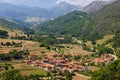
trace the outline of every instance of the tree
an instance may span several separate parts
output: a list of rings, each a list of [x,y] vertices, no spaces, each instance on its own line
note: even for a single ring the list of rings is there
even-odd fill
[[[1,73],[0,78],[2,80],[9,80],[7,79],[12,80],[24,80],[24,79],[18,70],[10,69],[12,70],[5,70],[5,71]]]
[[[94,72],[91,79],[89,80],[120,80],[120,60],[117,60],[115,61],[110,64],[106,66],[105,66],[98,71]]]
[[[0,29],[0,38],[4,38],[8,37],[8,32]]]
[[[74,73],[69,73],[71,72],[67,71],[62,75],[66,77],[66,80],[72,80],[72,76],[74,76]]]
[[[101,54],[113,54],[114,53],[112,49],[108,47],[105,47],[104,45],[99,45],[97,48],[99,57]]]

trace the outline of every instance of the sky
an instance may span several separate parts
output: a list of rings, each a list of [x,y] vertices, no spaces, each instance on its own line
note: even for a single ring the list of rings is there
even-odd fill
[[[0,2],[6,2],[18,5],[22,5],[31,6],[38,6],[42,8],[49,8],[55,5],[56,4],[58,4],[60,2],[65,2],[75,5],[79,5],[84,6],[92,2],[92,1],[96,1],[94,0],[0,0]],[[106,0],[104,1],[108,1],[110,0]],[[100,1],[101,0],[99,0],[99,1]]]

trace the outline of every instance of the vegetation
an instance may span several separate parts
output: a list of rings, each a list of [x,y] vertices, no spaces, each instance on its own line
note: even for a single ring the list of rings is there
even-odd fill
[[[93,51],[90,49],[91,48],[87,46],[87,45],[83,43],[82,46],[83,49],[87,51]]]
[[[119,20],[120,14],[120,1],[116,1],[115,3],[111,4],[110,4],[99,11],[92,14],[89,14],[78,11],[75,11],[52,20],[39,25],[38,27],[39,27],[38,31],[36,35],[34,35],[35,32],[31,29],[27,27],[25,27],[29,25],[22,22],[5,20],[6,19],[0,19],[0,25],[11,29],[12,30],[13,28],[22,30],[27,35],[19,36],[16,34],[17,35],[10,38],[14,39],[25,40],[30,40],[39,42],[39,45],[35,50],[39,50],[39,46],[44,47],[48,49],[49,50],[54,50],[59,53],[63,53],[59,56],[63,56],[74,62],[80,61],[82,58],[82,63],[84,66],[87,61],[86,65],[95,65],[91,63],[92,59],[98,57],[102,54],[112,54],[116,53],[117,57],[120,58],[120,50],[116,50],[120,47],[120,18]],[[45,77],[61,75],[63,77],[67,80],[71,80],[73,75],[75,74],[66,71],[63,75],[61,72],[54,71],[50,74],[48,73],[44,73],[41,71],[37,71],[33,72],[33,75],[27,76],[23,76],[19,71],[12,68],[11,65],[7,64],[0,64],[0,80],[6,80],[10,79],[11,80],[40,80],[41,77]],[[79,72],[79,73],[84,75],[87,76],[92,76],[91,80],[119,80],[120,78],[120,60],[117,60],[106,66],[101,68],[100,71],[93,72],[88,70],[89,71]],[[91,56],[83,56],[79,55],[71,56],[68,51],[68,55],[63,54],[65,47],[67,50],[70,46],[66,47],[59,44],[67,44],[71,43],[72,44],[74,40],[74,36],[76,40],[76,38],[83,39],[82,48],[83,49],[87,51],[93,51],[97,53],[98,54],[94,54]],[[19,51],[15,50],[11,51],[7,54],[0,54],[0,59],[1,61],[12,60],[17,60],[22,59],[26,56],[30,54],[28,50]],[[102,44],[97,44],[97,39],[99,39],[106,35],[109,35],[112,34],[116,36],[114,38],[107,41]],[[1,46],[3,47],[10,46],[18,47],[22,47],[22,43],[11,42],[7,42],[5,43],[1,42]],[[0,38],[4,38],[8,37],[8,32],[3,30],[0,30]],[[90,39],[93,46],[91,50],[91,46],[85,45],[88,43],[83,43]],[[43,53],[39,56],[39,60],[40,59],[46,56],[45,52],[41,51],[40,53]],[[105,65],[100,63],[100,68],[102,66],[101,65]],[[81,44],[77,44],[77,40],[76,42],[77,46]],[[77,52],[73,50],[75,54]]]
[[[101,36],[103,36],[107,34],[112,34],[119,33],[120,31],[120,26],[119,28],[120,24],[120,18],[119,20],[120,12],[119,14],[120,8],[119,10],[120,6],[120,1],[119,0],[117,1],[112,4],[110,4],[102,9],[95,13],[93,13],[92,18],[92,19],[95,23],[95,26],[93,26],[92,35],[94,37],[93,35],[96,35],[100,37]]]
[[[33,36],[27,35],[26,37],[25,35],[21,36],[15,35],[17,36],[12,36],[11,39],[15,39],[22,40],[34,40]]]
[[[89,16],[85,13],[77,11],[73,12],[72,12],[68,14],[61,17],[57,18],[54,20],[50,21],[46,23],[41,24],[39,28],[39,32],[42,33],[46,33],[56,35],[65,35],[80,36],[82,32],[83,33],[84,33],[84,29],[87,29],[86,28],[86,27],[91,26],[89,19],[90,19]],[[88,30],[89,32],[90,28],[91,27],[87,28]],[[82,27],[84,26],[84,28]]]
[[[9,80],[7,79],[12,80],[40,80],[40,79],[39,75],[36,75],[24,76],[22,74],[21,75],[19,71],[14,69],[9,69],[11,70],[6,70],[1,73],[0,76],[0,80]]]
[[[120,48],[120,34],[118,34],[114,37],[113,42],[114,42],[113,45],[114,48]]]
[[[114,54],[114,52],[111,48],[107,47],[104,46],[106,45],[98,45],[97,50],[99,51],[97,52],[99,56],[102,54]]]
[[[40,47],[44,47],[50,50],[51,48],[51,46],[56,46],[56,44],[66,44],[73,43],[73,40],[71,36],[64,36],[63,39],[56,39],[58,38],[50,35],[45,36],[47,37],[40,36],[39,38],[39,36],[35,36],[34,39],[35,41],[40,42]],[[58,46],[57,45],[57,47],[58,47]]]
[[[119,80],[120,78],[120,60],[116,60],[118,61],[115,61],[108,65],[102,68],[98,71],[94,72],[91,79],[89,80]]]
[[[62,75],[66,77],[66,80],[72,80],[72,76],[74,76],[74,73],[69,73],[71,72],[67,71]]]
[[[8,32],[0,29],[0,38],[4,38],[8,37]]]
[[[78,73],[85,75],[86,76],[92,76],[93,72],[89,70],[85,71],[82,71]]]
[[[3,46],[11,46],[18,47],[22,47],[22,42],[18,43],[16,43],[13,41],[11,42],[7,42],[5,43],[1,42],[0,44]]]
[[[3,26],[4,28],[8,28],[12,30],[15,29],[21,30],[22,31],[26,34],[34,34],[35,33],[34,30],[30,29],[31,25],[27,23],[23,22],[17,20],[9,19],[0,18],[0,26]],[[1,29],[0,31],[1,32]],[[0,34],[1,34],[2,33],[0,33]]]
[[[120,6],[120,1],[118,0],[118,1],[105,7],[97,12],[96,12],[92,14],[87,14],[82,12],[76,11],[72,12],[68,14],[55,19],[55,20],[50,21],[42,24],[38,26],[39,30],[38,31],[39,33],[43,33],[55,35],[71,35],[75,37],[79,37],[84,40],[88,39],[93,41],[97,39],[101,38],[106,35],[109,34],[115,34],[120,32],[120,18],[119,20],[120,12],[119,14],[120,10],[119,8]]]
[[[6,70],[13,69],[13,66],[10,64],[3,63],[5,64],[0,64],[0,73],[3,69]]]
[[[11,51],[7,54],[0,54],[0,60],[5,60],[18,59],[22,59],[24,56],[29,54],[30,53],[26,50],[27,51],[20,51],[15,50]]]

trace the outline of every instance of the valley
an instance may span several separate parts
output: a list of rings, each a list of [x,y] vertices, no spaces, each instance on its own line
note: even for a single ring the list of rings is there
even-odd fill
[[[0,70],[0,80],[57,80],[119,80],[120,78],[119,73],[120,75],[120,18],[119,20],[120,14],[120,1],[118,0],[116,1],[94,1],[91,3],[84,7],[67,3],[68,2],[60,2],[58,3],[48,10],[39,7],[35,7],[19,6],[8,3],[0,3],[1,8],[0,12]],[[9,14],[4,14],[7,12]]]

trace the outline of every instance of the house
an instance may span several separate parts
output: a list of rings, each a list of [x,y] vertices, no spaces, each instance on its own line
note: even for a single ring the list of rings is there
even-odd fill
[[[52,58],[54,57],[45,58],[41,60],[38,60],[36,55],[30,55],[29,58],[29,60],[25,62],[28,64],[32,64],[30,65],[32,66],[44,69],[50,71],[51,71],[57,68],[58,69],[63,73],[67,71],[73,72],[82,71],[88,70],[89,69],[85,66],[82,66],[78,63],[74,63],[70,61],[66,58],[62,57],[60,57],[54,58],[56,57]]]
[[[109,54],[103,54],[99,57],[101,58],[96,58],[91,62],[94,62],[97,66],[97,64],[102,63],[108,64],[114,60],[115,60],[115,57],[113,55]]]

